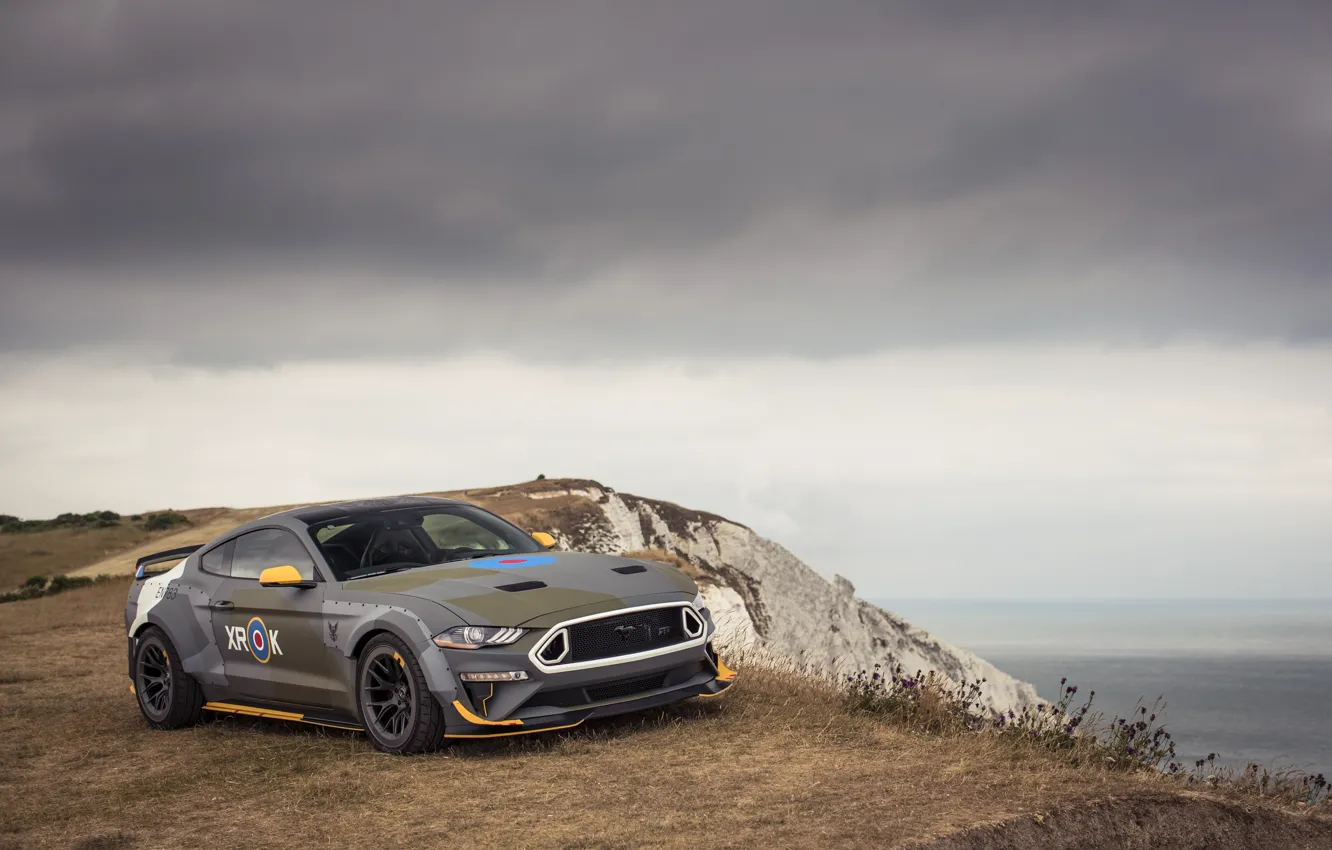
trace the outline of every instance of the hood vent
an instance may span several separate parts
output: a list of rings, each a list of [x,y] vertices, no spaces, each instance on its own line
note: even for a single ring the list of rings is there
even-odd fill
[[[647,568],[645,566],[637,564],[633,564],[630,565],[611,568],[614,572],[626,575],[646,572]]]
[[[535,581],[527,581],[496,586],[496,589],[508,592],[519,592],[548,587],[545,582]]]

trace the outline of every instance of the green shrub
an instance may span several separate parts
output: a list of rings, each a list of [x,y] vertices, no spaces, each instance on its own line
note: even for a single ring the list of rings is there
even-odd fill
[[[152,531],[166,530],[178,526],[191,524],[189,520],[184,514],[170,510],[161,512],[146,514],[141,525],[145,530]]]
[[[104,510],[81,514],[65,512],[50,520],[25,520],[9,515],[0,515],[0,533],[14,533],[44,531],[65,528],[100,528],[111,527],[119,524],[120,515],[112,511]]]
[[[61,592],[65,590],[91,585],[93,583],[93,579],[89,577],[73,577],[62,575],[57,575],[52,577],[46,589],[48,595]]]
[[[13,591],[0,593],[0,603],[22,601],[52,595],[68,590],[120,579],[118,576],[102,575],[94,577],[57,575],[49,578],[38,576],[32,577],[19,588]]]
[[[27,583],[15,591],[8,592],[0,595],[0,602],[8,602],[38,598],[47,594],[45,585],[35,585]]]
[[[984,681],[955,684],[931,671],[907,675],[900,665],[893,665],[885,670],[880,664],[872,671],[863,671],[856,676],[849,677],[844,690],[844,703],[850,711],[876,715],[904,728],[931,734],[940,734],[977,730],[984,724],[984,718],[978,707]]]

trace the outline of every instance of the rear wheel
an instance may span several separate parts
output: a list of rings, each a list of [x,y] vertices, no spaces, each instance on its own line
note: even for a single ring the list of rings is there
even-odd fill
[[[404,642],[390,634],[381,634],[371,639],[358,658],[357,677],[358,705],[363,725],[373,744],[382,751],[401,754],[424,752],[437,748],[442,740],[444,729],[444,713],[431,693],[417,659]]]
[[[156,626],[151,626],[136,641],[134,668],[134,684],[139,707],[149,725],[159,729],[173,729],[196,724],[202,711],[203,693],[197,682],[183,671],[179,654],[166,634]]]

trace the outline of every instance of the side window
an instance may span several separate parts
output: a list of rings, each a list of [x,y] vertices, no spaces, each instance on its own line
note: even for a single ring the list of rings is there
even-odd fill
[[[303,579],[314,580],[314,564],[307,551],[296,536],[282,529],[263,529],[242,535],[235,539],[230,574],[233,578],[258,579],[263,570],[276,566],[291,565],[299,571]]]
[[[222,576],[229,576],[231,572],[231,553],[235,541],[229,541],[219,546],[215,547],[202,555],[200,561],[200,569],[206,572]]]

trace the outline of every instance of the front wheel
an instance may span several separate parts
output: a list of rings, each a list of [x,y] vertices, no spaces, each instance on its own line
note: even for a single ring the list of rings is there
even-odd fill
[[[444,734],[444,713],[429,690],[419,663],[407,645],[391,634],[381,634],[371,639],[361,653],[357,668],[357,697],[363,725],[374,746],[381,751],[399,754],[420,753],[438,748]]]
[[[159,729],[174,729],[197,723],[202,710],[203,700],[202,690],[196,681],[184,672],[178,652],[166,634],[155,625],[147,629],[136,642],[134,661],[134,685],[139,707],[150,726]]]

